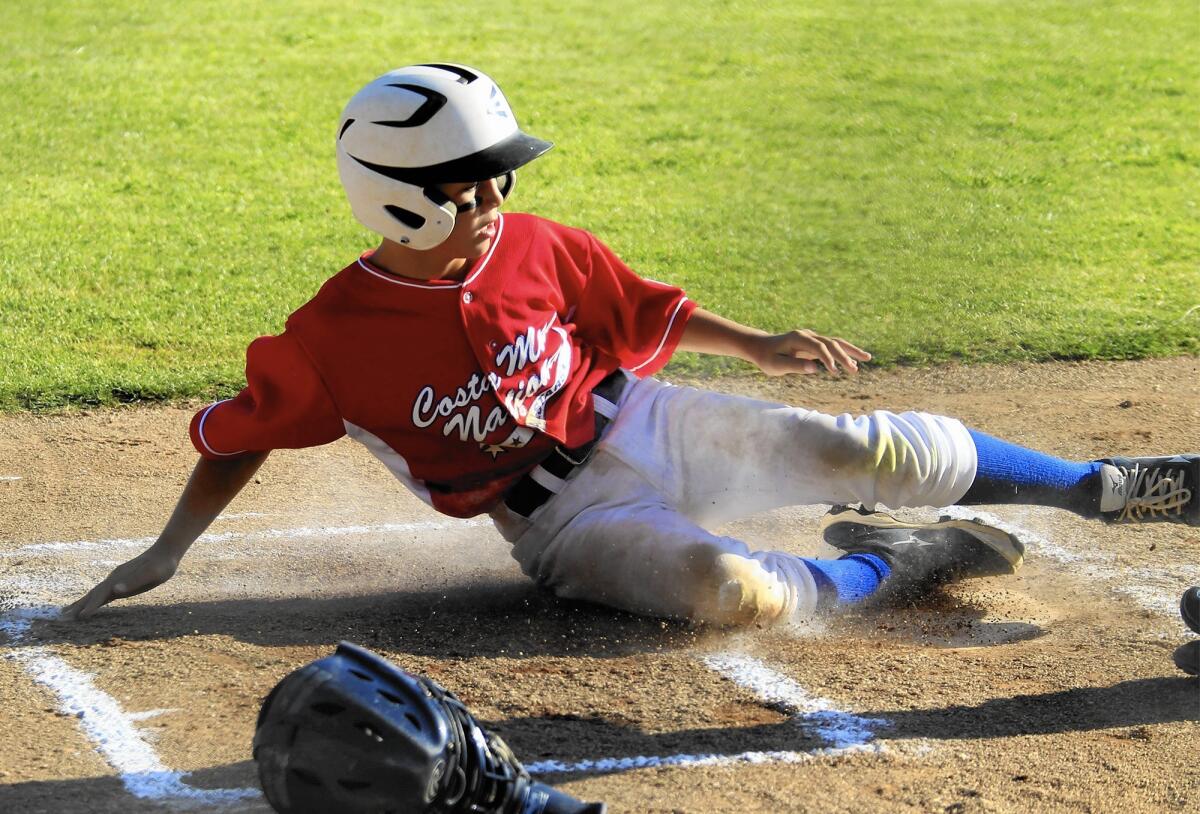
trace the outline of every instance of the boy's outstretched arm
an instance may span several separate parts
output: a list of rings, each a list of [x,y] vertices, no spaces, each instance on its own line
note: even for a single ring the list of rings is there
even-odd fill
[[[697,307],[686,325],[677,349],[740,358],[755,365],[770,376],[791,373],[809,374],[818,372],[822,365],[832,374],[840,369],[856,374],[859,361],[870,361],[869,353],[840,338],[823,336],[808,330],[796,330],[783,334],[773,335],[761,330],[745,326]]]
[[[108,602],[146,592],[169,580],[174,574],[179,562],[192,544],[241,490],[266,459],[269,453],[260,452],[233,460],[215,461],[201,458],[196,466],[169,520],[156,542],[143,553],[114,569],[107,577],[84,596],[64,609],[61,617],[68,619],[85,619]]]

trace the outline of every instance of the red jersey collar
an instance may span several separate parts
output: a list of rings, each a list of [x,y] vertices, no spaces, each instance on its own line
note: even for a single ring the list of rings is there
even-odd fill
[[[364,252],[357,261],[360,268],[373,276],[393,284],[416,288],[435,290],[451,290],[459,288],[472,282],[484,271],[501,240],[504,228],[504,217],[501,213],[497,219],[497,230],[488,250],[482,258],[476,261],[475,265],[463,280],[454,282],[433,280],[419,280],[390,273],[371,264],[368,259],[374,250]]]

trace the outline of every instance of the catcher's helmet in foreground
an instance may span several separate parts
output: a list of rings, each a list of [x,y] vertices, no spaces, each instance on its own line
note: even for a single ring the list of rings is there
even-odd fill
[[[513,188],[515,170],[549,150],[553,144],[520,131],[509,104],[493,80],[476,69],[454,64],[428,64],[405,67],[386,74],[366,85],[348,103],[341,116],[337,138],[338,171],[355,216],[365,227],[409,248],[427,250],[444,242],[453,228],[457,209],[435,185],[501,178],[501,192],[507,196]]]
[[[427,678],[409,674],[367,650],[342,641],[333,655],[313,662],[286,676],[267,696],[258,719],[252,748],[263,790],[272,807],[282,814],[459,814],[604,814],[606,807],[600,803],[584,803],[532,779],[499,736],[482,729],[457,698]]]

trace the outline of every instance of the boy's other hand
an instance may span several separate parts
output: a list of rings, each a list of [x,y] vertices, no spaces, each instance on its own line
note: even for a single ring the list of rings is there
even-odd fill
[[[72,620],[82,620],[91,616],[96,610],[114,600],[133,596],[150,590],[169,580],[175,573],[177,566],[175,559],[152,548],[133,559],[116,567],[108,576],[85,595],[62,610],[62,618]]]
[[[776,376],[792,373],[807,374],[818,373],[822,366],[829,372],[836,375],[841,369],[849,373],[858,373],[858,363],[871,360],[871,354],[840,338],[824,336],[803,328],[779,335],[764,335],[759,340],[759,345],[752,361],[766,374]]]

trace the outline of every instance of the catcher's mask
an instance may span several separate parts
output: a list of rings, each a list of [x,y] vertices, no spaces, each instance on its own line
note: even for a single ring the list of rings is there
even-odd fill
[[[446,63],[407,66],[384,75],[366,85],[348,103],[341,116],[337,137],[337,159],[339,174],[355,216],[366,227],[395,242],[421,251],[440,245],[452,232],[457,208],[436,188],[441,184],[477,182],[499,177],[502,196],[510,195],[515,183],[514,171],[549,150],[553,144],[521,132],[509,104],[493,80],[474,68]]]

